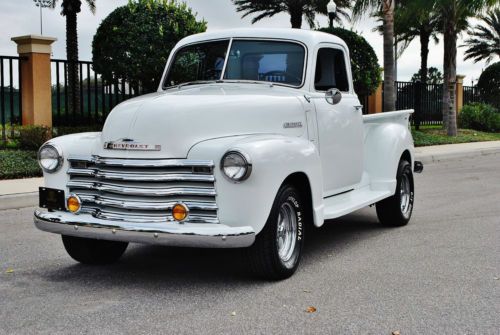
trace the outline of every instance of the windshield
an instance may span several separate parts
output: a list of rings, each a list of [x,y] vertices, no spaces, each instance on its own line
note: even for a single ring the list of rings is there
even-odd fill
[[[300,44],[291,42],[248,40],[233,40],[229,53],[227,52],[230,42],[226,40],[194,44],[181,48],[176,54],[164,83],[165,88],[179,85],[184,83],[223,80],[236,81],[241,80],[270,82],[293,86],[300,86],[303,80],[305,56],[305,48]],[[227,62],[226,68],[224,72],[224,66]]]

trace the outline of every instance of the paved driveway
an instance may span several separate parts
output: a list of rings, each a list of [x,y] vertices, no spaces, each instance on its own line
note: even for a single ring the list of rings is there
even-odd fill
[[[195,333],[214,334],[263,333],[268,334],[389,334],[397,329],[402,334],[500,334],[500,154],[485,157],[425,166],[424,175],[417,176],[416,207],[412,221],[407,227],[394,229],[380,227],[377,223],[374,208],[368,208],[344,218],[327,222],[323,228],[309,232],[305,254],[299,271],[291,279],[280,282],[259,281],[248,277],[238,251],[183,249],[132,245],[118,264],[106,267],[89,267],[76,264],[66,255],[58,236],[37,231],[32,224],[31,209],[0,211],[0,334],[113,333],[144,334],[154,333],[171,334]],[[310,305],[318,310],[313,313],[304,312]]]

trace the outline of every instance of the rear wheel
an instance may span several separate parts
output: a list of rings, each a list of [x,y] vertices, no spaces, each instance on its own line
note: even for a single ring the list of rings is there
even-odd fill
[[[67,253],[75,260],[81,263],[93,265],[108,264],[116,262],[124,253],[128,245],[126,242],[108,241],[68,236],[63,235],[62,240]]]
[[[247,250],[252,270],[257,275],[264,278],[276,280],[289,278],[296,270],[300,261],[304,240],[304,231],[306,214],[304,211],[304,205],[296,188],[290,185],[283,185],[280,189],[274,203],[269,217],[263,230],[257,235],[255,243]]]
[[[403,226],[408,223],[412,215],[414,198],[414,186],[413,175],[410,163],[405,160],[401,160],[398,167],[397,176],[397,183],[396,192],[393,196],[376,203],[377,215],[381,223],[388,226]]]

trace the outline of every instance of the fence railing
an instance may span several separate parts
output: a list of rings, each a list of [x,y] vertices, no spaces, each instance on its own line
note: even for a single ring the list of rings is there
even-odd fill
[[[119,103],[132,97],[145,93],[142,88],[136,85],[132,85],[125,80],[117,79],[110,83],[103,80],[102,76],[95,72],[91,62],[78,61],[79,89],[79,111],[71,107],[68,80],[68,60],[54,59],[51,62],[52,72],[52,94],[53,126],[58,127],[63,126],[102,125],[110,111]],[[22,96],[21,61],[19,57],[7,56],[0,56],[0,104],[1,142],[6,143],[8,137],[14,137],[14,126],[22,123]],[[443,89],[442,85],[425,84],[397,81],[396,86],[397,97],[396,104],[396,109],[414,109],[415,113],[412,118],[412,124],[419,125],[442,124],[442,110]],[[463,105],[482,101],[477,87],[463,86]],[[369,97],[360,97],[365,113],[376,112],[369,110]]]
[[[142,94],[144,90],[139,86],[133,86],[124,80],[118,79],[111,83],[105,82],[101,76],[93,69],[92,62],[82,61],[78,61],[79,85],[79,113],[76,112],[76,108],[71,108],[69,87],[68,82],[68,60],[54,59],[51,60],[52,70],[52,95],[53,117],[53,125],[57,126],[102,125],[110,111],[119,103],[132,97]]]
[[[425,125],[442,124],[442,110],[443,86],[434,84],[423,84],[419,82],[396,82],[396,90],[397,94],[396,101],[396,110],[411,109],[416,110],[412,117],[412,124],[417,125]]]
[[[0,56],[0,111],[1,133],[1,143],[4,144],[7,142],[8,133],[10,132],[10,136],[14,137],[14,126],[21,123],[22,98],[21,97],[21,66],[19,57],[7,56]]]
[[[464,105],[474,103],[483,102],[483,100],[481,97],[479,89],[477,86],[464,86],[463,89],[463,101]]]

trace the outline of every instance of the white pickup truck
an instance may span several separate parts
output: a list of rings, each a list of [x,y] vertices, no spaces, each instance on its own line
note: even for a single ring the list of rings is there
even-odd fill
[[[378,218],[384,225],[399,226],[407,224],[412,214],[414,195],[413,173],[423,171],[422,163],[415,161],[413,140],[408,127],[411,110],[363,116],[362,107],[353,89],[349,51],[342,39],[324,33],[291,29],[242,29],[199,34],[188,37],[179,42],[171,54],[157,92],[123,102],[109,114],[102,132],[77,134],[55,138],[43,145],[39,152],[39,162],[44,171],[45,187],[40,189],[40,208],[34,214],[35,225],[41,230],[60,234],[69,256],[82,263],[101,264],[118,260],[130,242],[193,247],[246,248],[248,267],[266,278],[281,279],[291,276],[298,267],[307,230],[366,206],[376,204]]]

